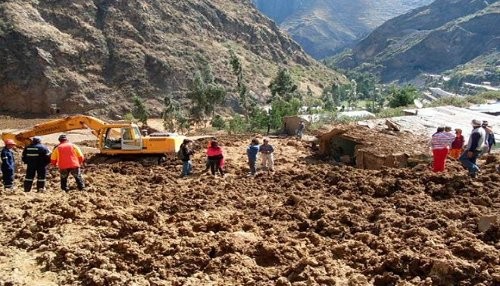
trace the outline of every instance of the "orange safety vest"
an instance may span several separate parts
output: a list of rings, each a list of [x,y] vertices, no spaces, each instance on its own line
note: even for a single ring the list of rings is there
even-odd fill
[[[69,142],[65,142],[57,146],[51,155],[51,165],[57,165],[61,170],[66,169],[79,168],[84,161],[84,157],[82,151],[75,145]]]

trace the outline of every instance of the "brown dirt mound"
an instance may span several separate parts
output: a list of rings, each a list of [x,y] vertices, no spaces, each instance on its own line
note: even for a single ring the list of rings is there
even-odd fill
[[[319,285],[403,285],[494,285],[500,283],[499,219],[482,232],[477,223],[485,216],[498,216],[500,208],[500,174],[494,172],[495,164],[482,161],[482,175],[473,182],[456,162],[450,162],[450,173],[435,174],[427,170],[404,169],[362,170],[332,165],[310,157],[306,145],[289,146],[292,139],[273,139],[277,152],[277,170],[275,174],[262,173],[255,177],[246,177],[245,149],[249,138],[226,137],[220,139],[227,154],[229,174],[225,179],[198,172],[204,168],[203,150],[207,142],[201,142],[194,160],[198,173],[187,179],[179,179],[180,165],[176,162],[168,162],[163,165],[146,167],[136,162],[119,162],[111,164],[88,165],[85,170],[89,191],[64,194],[59,191],[57,173],[51,173],[49,190],[46,194],[2,195],[0,215],[0,280],[15,285],[27,283],[13,274],[8,259],[21,259],[24,252],[37,261],[29,268],[20,270],[25,277],[42,278],[56,284],[73,285]]]

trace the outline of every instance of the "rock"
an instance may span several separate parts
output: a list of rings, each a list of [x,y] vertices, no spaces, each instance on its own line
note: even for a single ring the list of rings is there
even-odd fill
[[[480,232],[484,232],[488,231],[493,224],[498,220],[498,216],[483,216],[479,218],[477,225]]]
[[[282,277],[278,278],[275,285],[278,286],[290,286],[292,285],[289,280],[285,277]]]
[[[400,126],[396,123],[388,119],[385,122],[385,123],[388,127],[391,130],[396,131],[400,131]]]

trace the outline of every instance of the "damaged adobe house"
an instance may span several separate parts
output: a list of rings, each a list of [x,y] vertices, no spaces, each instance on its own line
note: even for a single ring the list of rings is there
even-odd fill
[[[429,162],[430,158],[428,143],[428,138],[417,136],[408,132],[403,132],[391,130],[378,130],[358,125],[336,127],[331,130],[318,136],[320,154],[331,158],[338,162],[342,162],[363,169],[380,169],[386,167],[397,168],[412,167],[420,163],[425,163]]]

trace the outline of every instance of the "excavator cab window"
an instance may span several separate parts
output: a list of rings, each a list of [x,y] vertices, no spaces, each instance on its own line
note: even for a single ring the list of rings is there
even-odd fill
[[[121,128],[121,136],[122,142],[121,149],[124,150],[141,150],[142,148],[142,137],[139,128],[134,126],[130,126],[132,127],[127,127]]]
[[[107,149],[115,149],[119,150],[122,149],[121,130],[121,128],[108,128],[106,132],[104,143],[104,147]]]

